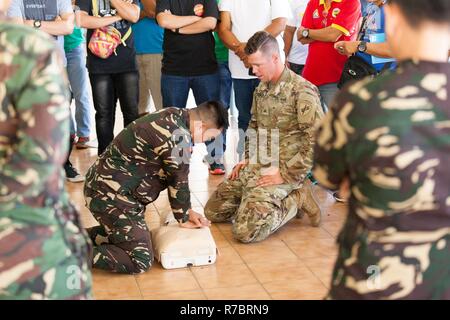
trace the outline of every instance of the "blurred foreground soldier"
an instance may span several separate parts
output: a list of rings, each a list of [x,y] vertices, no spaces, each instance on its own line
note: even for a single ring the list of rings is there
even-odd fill
[[[188,181],[191,140],[196,143],[207,141],[215,137],[228,127],[228,119],[227,110],[219,103],[210,100],[192,109],[166,108],[160,111],[142,117],[132,123],[118,135],[89,170],[87,174],[84,192],[87,206],[100,225],[89,229],[88,232],[94,243],[93,267],[120,273],[136,274],[144,272],[150,268],[153,258],[150,234],[146,224],[144,215],[146,205],[156,200],[160,192],[167,188],[171,208],[181,227],[194,228],[210,225],[209,221],[191,209],[190,196]]]
[[[236,239],[245,243],[263,240],[299,213],[306,213],[315,227],[320,223],[320,209],[313,196],[310,183],[305,178],[312,165],[314,138],[314,130],[323,114],[317,88],[313,85],[287,68],[280,57],[277,40],[266,31],[258,32],[249,40],[245,49],[249,63],[253,68],[255,74],[261,81],[254,94],[252,110],[252,118],[250,122],[244,160],[235,166],[229,179],[222,183],[211,197],[205,207],[205,215],[213,222],[233,221],[233,234]],[[255,140],[252,131],[258,138],[258,147],[253,144]],[[252,155],[257,150],[259,155]]]
[[[35,31],[28,27],[13,24],[7,21],[4,14],[10,1],[0,1],[0,192],[0,299],[84,299],[91,298],[91,278],[89,266],[89,257],[90,247],[88,238],[81,226],[77,212],[69,201],[64,185],[64,176],[63,165],[67,157],[69,134],[69,104],[66,77],[61,76],[64,72],[62,61],[55,42],[51,37],[42,32]]]
[[[335,299],[450,299],[450,119],[449,88],[450,66],[447,62],[448,49],[450,45],[450,2],[446,0],[390,0],[385,8],[387,17],[386,29],[388,42],[394,56],[399,62],[398,70],[384,74],[372,81],[367,79],[348,86],[338,97],[319,130],[315,156],[316,162],[314,176],[324,187],[350,192],[349,207],[349,216],[338,238],[340,249],[334,272],[329,297]]]

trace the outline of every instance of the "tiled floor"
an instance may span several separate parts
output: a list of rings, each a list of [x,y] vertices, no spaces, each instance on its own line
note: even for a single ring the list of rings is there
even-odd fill
[[[311,227],[307,217],[292,220],[268,239],[260,243],[250,244],[240,244],[232,238],[230,224],[213,224],[211,230],[219,250],[219,254],[216,264],[208,267],[197,267],[175,270],[165,270],[156,262],[149,272],[141,275],[119,275],[95,270],[93,274],[94,286],[94,298],[99,299],[321,299],[326,295],[332,269],[337,253],[335,238],[345,219],[346,209],[345,205],[335,203],[330,194],[319,187],[314,188],[323,209],[322,225],[318,228]],[[224,178],[208,176],[207,167],[202,161],[205,150],[203,146],[196,146],[192,158],[190,180],[193,208],[201,212],[209,196]],[[97,224],[84,205],[82,190],[83,184],[66,184],[72,199],[81,212],[85,228]],[[96,149],[73,150],[72,162],[84,174],[96,158]],[[157,201],[147,207],[147,223],[152,223],[154,218],[170,209],[165,191]],[[227,152],[227,172],[234,166],[231,151],[235,145],[231,145]]]

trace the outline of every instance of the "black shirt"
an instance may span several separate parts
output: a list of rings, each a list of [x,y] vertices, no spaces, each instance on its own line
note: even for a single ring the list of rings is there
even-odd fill
[[[215,55],[215,44],[212,32],[210,31],[198,34],[187,35],[175,33],[165,28],[164,36],[163,49],[162,74],[181,76],[197,76],[211,74],[217,72],[217,63]],[[190,16],[197,15],[203,18],[208,17],[213,17],[218,19],[218,9],[216,0],[157,0],[156,13],[157,14],[169,9],[173,15],[182,16]]]
[[[103,59],[91,53],[88,47],[87,52],[87,66],[89,73],[94,74],[122,73],[127,72],[137,71],[136,56],[133,33],[125,40],[126,46],[120,44],[116,49],[116,56],[114,53],[106,59]],[[99,11],[98,11],[100,16],[116,15],[116,11],[110,4],[110,0],[98,0]],[[81,10],[86,12],[93,17],[92,6],[92,0],[76,0],[76,4]],[[125,20],[121,20],[112,24],[116,29],[120,31],[123,37],[131,26],[131,23]],[[87,45],[91,37],[95,29],[87,29]],[[133,0],[134,4],[139,5],[139,0]]]

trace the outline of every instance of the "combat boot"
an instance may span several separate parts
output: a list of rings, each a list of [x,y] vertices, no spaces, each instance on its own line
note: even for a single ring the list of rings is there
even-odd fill
[[[307,180],[302,188],[302,195],[303,201],[299,211],[301,211],[307,215],[308,215],[310,222],[313,227],[318,227],[321,221],[321,217],[322,215],[320,206],[316,200],[313,193],[311,181]]]
[[[305,193],[303,190],[303,188],[302,188],[295,191],[298,199],[297,206],[298,208],[296,216],[297,219],[303,219],[305,213],[302,209],[303,204],[305,200]]]

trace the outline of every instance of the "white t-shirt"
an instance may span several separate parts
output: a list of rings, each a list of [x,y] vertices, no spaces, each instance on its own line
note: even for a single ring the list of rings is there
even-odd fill
[[[247,42],[249,38],[257,32],[265,29],[275,18],[284,18],[291,19],[290,9],[288,0],[221,0],[219,4],[219,10],[230,12],[233,33],[240,42]],[[229,67],[233,78],[242,79],[252,79],[256,77],[249,76],[247,69],[237,55],[233,52],[229,50]],[[281,35],[277,37],[280,48],[280,55],[284,60],[284,52],[283,54],[284,43]]]
[[[297,40],[297,36],[295,32],[293,39],[291,49],[288,57],[288,61],[296,64],[303,65],[306,63],[306,59],[308,54],[308,45],[303,45]],[[287,23],[288,26],[296,27],[297,28],[301,26],[302,19],[307,6],[309,0],[289,0],[291,6],[292,14],[293,14],[292,19],[289,19]]]

